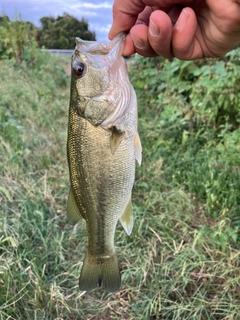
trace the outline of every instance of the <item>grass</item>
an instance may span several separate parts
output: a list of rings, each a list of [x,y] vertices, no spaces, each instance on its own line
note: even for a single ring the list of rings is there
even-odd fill
[[[0,320],[66,320],[108,320],[112,319],[131,320],[177,320],[181,319],[218,320],[239,320],[240,298],[240,255],[237,229],[238,221],[233,223],[232,215],[219,209],[219,216],[212,212],[205,185],[217,169],[227,181],[231,178],[233,190],[238,191],[238,174],[233,179],[232,173],[210,148],[206,149],[189,141],[186,145],[179,142],[181,128],[163,125],[164,117],[152,102],[146,113],[147,90],[139,89],[134,80],[135,66],[131,70],[139,99],[139,126],[143,147],[143,165],[138,168],[133,194],[135,223],[132,235],[128,237],[119,224],[115,240],[122,276],[122,289],[114,294],[105,293],[101,288],[89,293],[78,291],[78,279],[87,245],[84,221],[73,227],[66,223],[66,205],[69,183],[66,155],[66,138],[69,96],[69,79],[64,70],[67,65],[66,60],[41,54],[30,69],[26,63],[18,67],[11,61],[0,61],[0,175]],[[228,186],[220,191],[226,193]],[[229,206],[229,211],[234,210],[234,206]]]

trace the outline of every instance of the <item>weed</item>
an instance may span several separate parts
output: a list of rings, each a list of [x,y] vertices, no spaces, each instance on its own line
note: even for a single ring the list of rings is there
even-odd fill
[[[215,131],[205,120],[209,117],[203,112],[197,121],[185,112],[190,106],[189,97],[194,93],[193,85],[206,69],[205,65],[177,61],[141,60],[131,66],[132,81],[139,99],[139,129],[143,147],[143,165],[138,167],[133,193],[135,223],[132,235],[128,237],[119,225],[116,233],[115,240],[122,276],[122,289],[112,295],[98,288],[89,293],[78,291],[78,279],[87,245],[87,235],[84,220],[75,226],[68,225],[66,221],[66,205],[69,183],[66,155],[66,139],[69,93],[69,77],[64,73],[65,60],[40,54],[30,68],[24,61],[19,67],[11,61],[1,61],[0,70],[0,175],[0,320],[66,319],[83,320],[111,319],[132,320],[177,320],[181,319],[196,320],[238,319],[240,306],[239,243],[239,177],[238,172],[239,162],[236,151],[239,146],[238,128],[227,130],[227,124]]]

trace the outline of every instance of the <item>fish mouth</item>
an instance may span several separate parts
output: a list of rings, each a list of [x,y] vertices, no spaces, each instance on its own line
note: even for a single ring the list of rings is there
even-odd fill
[[[114,55],[116,59],[116,55],[122,54],[123,47],[124,45],[124,41],[126,37],[126,33],[122,32],[117,35],[111,42],[106,42],[90,41],[84,40],[78,37],[75,38],[76,42],[76,50],[78,50],[83,53],[88,53],[94,55],[107,55],[112,51],[116,52],[115,53]]]

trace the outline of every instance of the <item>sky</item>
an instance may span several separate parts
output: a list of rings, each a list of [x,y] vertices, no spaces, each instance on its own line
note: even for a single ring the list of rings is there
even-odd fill
[[[18,14],[20,14],[22,19],[34,23],[35,27],[40,27],[40,19],[44,16],[52,16],[55,18],[59,15],[61,15],[65,12],[75,17],[80,20],[85,17],[89,24],[89,30],[95,32],[98,41],[104,41],[109,40],[107,36],[112,22],[112,8],[113,0],[108,0],[104,1],[98,0],[49,0],[0,0],[0,15],[5,14],[12,20]]]

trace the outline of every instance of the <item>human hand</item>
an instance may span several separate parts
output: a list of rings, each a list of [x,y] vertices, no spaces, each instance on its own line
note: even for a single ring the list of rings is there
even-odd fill
[[[120,32],[125,31],[130,32],[127,36],[123,55],[130,55],[136,52],[144,56],[153,56],[160,55],[167,58],[176,57],[183,60],[189,60],[207,57],[221,57],[233,49],[240,44],[240,0],[139,0],[115,0],[113,7],[113,24],[109,33],[110,40]]]

